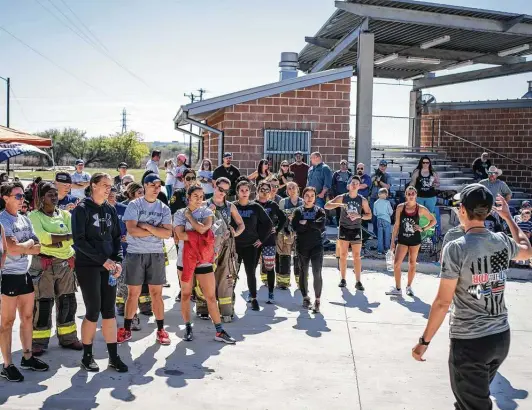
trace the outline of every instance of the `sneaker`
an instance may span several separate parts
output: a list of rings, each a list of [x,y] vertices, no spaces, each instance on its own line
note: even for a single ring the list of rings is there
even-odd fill
[[[273,293],[269,293],[268,300],[266,303],[269,304],[273,304],[274,302],[274,293],[272,292]]]
[[[81,367],[90,372],[97,372],[99,371],[99,367],[95,361],[93,355],[86,356],[84,355],[81,362]]]
[[[141,330],[141,326],[140,319],[137,314],[135,314],[133,320],[132,318],[131,329],[133,331],[139,331]]]
[[[175,302],[181,302],[181,290],[176,297],[175,300]]]
[[[197,315],[200,319],[205,320],[209,320],[210,318],[208,313],[201,313]]]
[[[315,299],[314,305],[312,309],[313,313],[318,314],[320,313],[320,301],[316,300]]]
[[[132,336],[131,331],[129,331],[124,328],[119,328],[117,332],[117,343],[120,344],[128,341],[131,340]]]
[[[45,350],[43,346],[37,345],[33,345],[32,348],[32,355],[36,357],[42,356],[45,352]]]
[[[194,337],[193,334],[192,326],[187,326],[186,325],[185,334],[183,338],[184,341],[192,341]]]
[[[310,297],[305,297],[303,300],[303,305],[302,303],[303,308],[309,310],[311,306],[311,302]]]
[[[121,373],[128,372],[128,366],[121,360],[119,356],[115,356],[117,357],[113,360],[114,359],[109,359],[109,362],[108,367],[113,368],[118,372]]]
[[[165,288],[167,288],[171,287],[170,283],[166,282],[163,286]]]
[[[28,359],[24,359],[26,358],[22,357],[21,362],[21,368],[27,370],[37,371],[41,372],[49,370],[49,365],[44,362],[41,360],[32,356]]]
[[[346,287],[346,279],[341,279],[341,280],[338,286],[342,288]]]
[[[163,329],[157,331],[156,339],[159,344],[164,345],[170,345],[170,339],[167,331]]]
[[[229,335],[225,330],[220,331],[222,332],[217,332],[214,338],[215,341],[223,342],[227,344],[235,344],[236,342],[236,340]]]
[[[11,364],[7,367],[2,366],[2,369],[0,373],[0,377],[2,377],[6,379],[11,382],[22,382],[24,379],[24,377],[20,372],[14,365],[15,364]]]
[[[67,349],[79,351],[83,350],[83,344],[78,340],[75,341],[69,344],[64,344],[66,345],[61,344],[61,347]]]
[[[251,309],[255,311],[259,311],[260,309],[259,304],[257,299],[256,298],[251,300]]]
[[[415,296],[413,290],[411,286],[407,286],[406,289],[406,294],[411,297],[414,297]]]
[[[142,311],[141,309],[140,313],[144,315],[149,317],[153,316],[153,312],[152,310],[148,310]]]
[[[402,290],[400,289],[395,288],[397,287],[392,287],[389,291],[385,292],[386,295],[401,296],[402,296]]]
[[[360,291],[364,291],[365,289],[361,282],[359,281],[357,281],[355,287],[356,289]]]

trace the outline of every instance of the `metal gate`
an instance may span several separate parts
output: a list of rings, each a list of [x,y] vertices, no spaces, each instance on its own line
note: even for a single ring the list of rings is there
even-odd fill
[[[285,130],[264,130],[264,156],[269,160],[272,171],[277,172],[279,171],[280,163],[284,160],[288,160],[291,164],[294,160],[294,152],[301,151],[303,155],[303,161],[308,164],[311,146],[311,131]]]

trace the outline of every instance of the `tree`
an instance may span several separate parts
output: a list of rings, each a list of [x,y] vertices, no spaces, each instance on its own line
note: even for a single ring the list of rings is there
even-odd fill
[[[118,133],[112,136],[108,137],[107,141],[108,147],[109,160],[113,160],[116,162],[111,166],[115,166],[120,162],[126,162],[131,167],[138,167],[142,159],[149,154],[149,149],[142,141],[141,134],[135,131],[130,131],[124,134]]]

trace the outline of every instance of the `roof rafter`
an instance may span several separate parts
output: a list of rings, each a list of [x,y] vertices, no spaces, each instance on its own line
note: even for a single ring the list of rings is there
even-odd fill
[[[344,1],[335,1],[335,6],[339,9],[360,16],[373,19],[416,24],[461,29],[471,31],[489,32],[503,34],[503,33],[517,35],[532,36],[532,25],[518,22],[510,27],[505,27],[505,22],[489,19],[438,13],[423,11],[377,6],[353,3],[349,3]]]

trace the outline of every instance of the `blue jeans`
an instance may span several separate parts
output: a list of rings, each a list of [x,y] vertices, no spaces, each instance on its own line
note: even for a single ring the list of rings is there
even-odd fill
[[[390,248],[391,238],[391,234],[392,230],[391,223],[386,220],[378,218],[377,221],[378,252],[383,253],[387,252]]]
[[[372,213],[372,219],[371,219],[373,234],[376,235],[378,234],[377,225],[377,219],[373,212],[374,206],[374,204],[378,198],[371,198],[370,197],[369,202],[370,209]]]
[[[315,201],[316,206],[321,207],[319,208],[324,208],[325,203],[325,201],[326,203],[325,198],[316,197],[316,203]]]
[[[173,185],[165,185],[167,196],[167,197],[169,200],[173,193]]]
[[[436,205],[437,201],[437,197],[435,196],[436,197],[427,198],[423,198],[417,197],[417,202],[418,204],[426,207],[429,211],[430,212],[434,214],[435,212]]]

